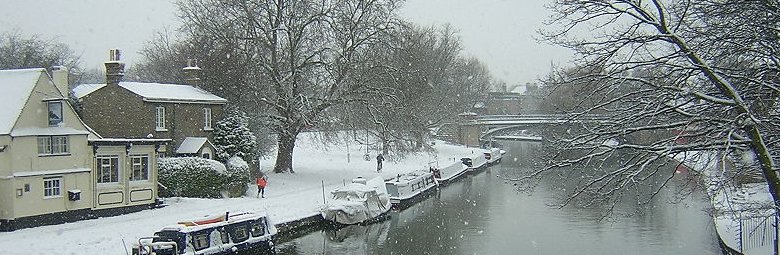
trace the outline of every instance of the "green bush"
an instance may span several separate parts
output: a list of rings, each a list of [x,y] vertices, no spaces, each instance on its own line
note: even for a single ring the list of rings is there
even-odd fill
[[[241,197],[246,193],[248,189],[248,185],[251,181],[251,176],[248,164],[242,159],[239,157],[235,156],[228,159],[226,166],[227,170],[226,172],[227,178],[226,189],[230,197]]]
[[[165,197],[175,196],[184,197],[207,198],[222,198],[222,192],[228,180],[225,166],[221,163],[217,161],[198,157],[183,157],[181,158],[162,158],[158,160],[159,174],[159,183],[166,188],[161,189],[160,196]]]

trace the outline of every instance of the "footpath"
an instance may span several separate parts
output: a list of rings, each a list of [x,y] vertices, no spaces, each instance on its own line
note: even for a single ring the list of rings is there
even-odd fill
[[[428,169],[429,163],[441,168],[453,164],[460,164],[460,158],[475,154],[483,154],[481,149],[449,144],[439,141],[433,146],[435,154],[421,153],[400,158],[387,157],[381,173],[376,172],[376,151],[368,150],[369,160],[365,160],[366,148],[356,143],[325,146],[315,141],[311,134],[302,134],[295,147],[293,166],[296,174],[285,173],[277,174],[269,172],[273,168],[274,158],[269,158],[263,161],[261,165],[268,175],[268,185],[265,191],[265,198],[256,198],[257,188],[251,185],[245,197],[220,199],[165,198],[166,207],[117,216],[32,228],[0,233],[0,253],[5,255],[48,254],[54,255],[87,254],[126,254],[138,238],[150,236],[163,227],[182,220],[223,213],[227,211],[265,211],[277,225],[302,220],[318,214],[323,202],[323,195],[328,196],[330,191],[349,182],[356,177],[361,176],[369,179],[380,175],[387,178],[418,169]]]
[[[707,193],[711,200],[713,207],[712,215],[721,246],[725,254],[764,255],[773,255],[776,233],[776,219],[773,215],[773,202],[766,183],[750,183],[738,185],[733,183],[733,173],[726,170],[718,153],[701,151],[677,155],[673,157],[690,169],[703,174]],[[746,160],[750,160],[750,156],[745,156]]]

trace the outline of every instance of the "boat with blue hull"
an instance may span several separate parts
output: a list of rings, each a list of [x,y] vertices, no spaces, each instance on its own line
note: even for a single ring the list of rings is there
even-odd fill
[[[174,225],[166,227],[156,233],[151,237],[140,238],[138,242],[133,248],[132,253],[136,255],[211,255],[234,254],[249,252],[253,254],[275,254],[274,238],[277,233],[277,229],[264,213],[243,212],[238,213],[209,216],[189,221],[181,221]]]

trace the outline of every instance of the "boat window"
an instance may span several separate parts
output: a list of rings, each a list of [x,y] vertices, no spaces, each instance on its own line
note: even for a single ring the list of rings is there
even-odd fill
[[[179,250],[179,253],[183,253],[183,252],[185,248],[185,234],[177,231],[162,231],[154,233],[155,237],[153,238],[153,242],[176,242]]]
[[[194,249],[197,250],[201,250],[209,247],[210,239],[209,240],[209,235],[206,231],[206,233],[196,233],[192,234],[192,244]]]
[[[261,220],[256,220],[258,221],[254,221],[251,225],[251,229],[252,235],[253,237],[257,237],[261,236],[265,234],[265,229],[264,222]]]
[[[221,228],[217,231],[219,231],[220,237],[222,241],[223,244],[228,243],[229,243],[229,237],[227,231],[223,228]]]
[[[232,226],[231,226],[229,230],[229,233],[234,243],[239,243],[244,241],[248,239],[249,237],[248,229],[246,224],[237,224]]]

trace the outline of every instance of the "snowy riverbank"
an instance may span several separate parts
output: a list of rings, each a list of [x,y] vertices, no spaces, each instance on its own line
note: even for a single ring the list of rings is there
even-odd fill
[[[701,172],[706,177],[705,185],[713,206],[713,218],[717,233],[724,245],[733,250],[746,255],[768,255],[773,254],[773,234],[774,228],[770,225],[775,224],[772,214],[772,210],[766,208],[772,208],[772,198],[768,191],[766,183],[754,183],[737,186],[731,182],[722,164],[718,164],[721,160],[715,152],[697,152],[695,153],[679,154],[674,158],[693,170]]]
[[[226,199],[208,199],[174,198],[166,199],[167,207],[112,217],[81,221],[70,223],[32,228],[0,233],[0,249],[4,255],[43,254],[124,254],[139,237],[149,236],[163,227],[181,220],[230,211],[266,211],[277,224],[301,219],[318,214],[323,201],[323,185],[326,193],[358,176],[372,178],[378,175],[375,161],[364,161],[365,148],[357,144],[344,145],[324,146],[315,142],[309,134],[302,134],[296,145],[293,164],[296,174],[279,174],[269,173],[269,183],[266,189],[266,198],[255,198],[256,188],[252,186],[245,197]],[[482,150],[474,148],[466,148],[460,145],[453,145],[438,141],[434,147],[436,154],[421,153],[409,156],[401,160],[390,158],[386,161],[381,175],[386,178],[417,169],[427,169],[429,162],[438,161],[438,167],[444,167],[455,163],[460,164],[459,158],[476,153],[481,154]],[[262,162],[263,169],[272,169],[274,160],[271,158]],[[376,151],[368,151],[372,156],[376,156]]]

